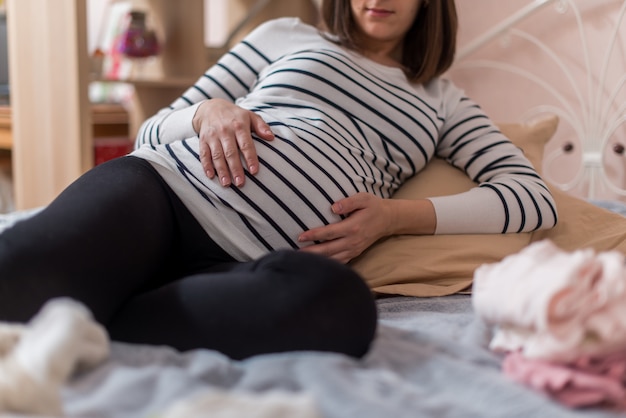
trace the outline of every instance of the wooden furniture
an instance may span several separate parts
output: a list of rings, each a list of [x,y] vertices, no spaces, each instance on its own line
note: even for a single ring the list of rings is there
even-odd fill
[[[15,201],[16,208],[23,209],[47,204],[65,187],[93,164],[93,152],[91,128],[91,115],[88,96],[89,61],[87,56],[86,15],[86,0],[7,0],[7,24],[8,28],[13,147],[12,158]]]
[[[9,106],[0,106],[0,149],[5,150],[9,150],[12,148],[12,144],[13,140],[11,130],[11,110]]]
[[[86,43],[86,0],[7,0],[12,102],[13,167],[16,208],[24,209],[48,204],[64,187],[93,165],[92,115],[88,98],[90,64]],[[134,84],[135,92],[130,121],[130,135],[134,135],[141,122],[177,97],[200,76],[215,58],[204,45],[204,0],[132,0],[138,6],[147,8],[165,39],[159,70],[152,78],[124,80]],[[299,16],[308,22],[317,17],[311,0],[273,0],[242,32],[265,20],[281,16]],[[230,0],[228,4],[235,22],[241,18],[241,12],[252,6],[253,0]]]
[[[120,104],[91,104],[92,136],[95,140],[99,138],[123,137],[128,138],[129,134],[129,119],[128,112]],[[12,121],[12,111],[9,105],[0,106],[0,150],[12,151],[13,146]]]

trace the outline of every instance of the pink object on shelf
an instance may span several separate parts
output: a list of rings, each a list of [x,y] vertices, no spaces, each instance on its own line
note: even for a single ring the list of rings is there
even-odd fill
[[[120,37],[117,46],[117,50],[124,55],[130,58],[145,58],[158,55],[160,48],[158,39],[155,32],[146,26],[146,13],[139,11],[130,11],[130,21],[127,27]]]

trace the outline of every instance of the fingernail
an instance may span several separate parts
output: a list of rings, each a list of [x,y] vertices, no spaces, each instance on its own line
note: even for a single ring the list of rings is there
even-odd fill
[[[250,165],[249,168],[250,173],[252,174],[256,174],[256,173],[258,169],[256,165]]]
[[[242,183],[243,185],[243,178],[239,176],[235,177],[235,185],[240,186]]]
[[[337,203],[335,204],[333,204],[331,208],[332,212],[336,214],[341,212],[342,208],[341,204]]]
[[[223,186],[227,186],[229,185],[229,181],[227,177],[222,177],[221,180],[221,182]]]
[[[212,171],[208,170],[206,172],[207,177],[211,179],[214,177],[214,173]]]

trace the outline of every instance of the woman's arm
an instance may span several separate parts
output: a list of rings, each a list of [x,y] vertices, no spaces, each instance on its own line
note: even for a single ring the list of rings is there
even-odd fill
[[[429,235],[434,233],[436,226],[436,216],[432,203],[425,199],[414,200],[384,199],[368,193],[360,193],[333,203],[332,210],[335,214],[347,217],[340,222],[306,231],[299,236],[299,242],[320,242],[304,248],[301,250],[324,255],[346,263],[359,255],[378,240],[387,236],[402,234]]]
[[[520,149],[508,140],[478,106],[451,83],[442,82],[442,93],[448,98],[445,121],[441,129],[436,153],[454,166],[464,171],[478,186],[464,193],[454,195],[431,198],[437,217],[436,234],[493,233],[529,232],[553,227],[557,221],[556,204],[546,184]]]
[[[347,217],[341,222],[307,231],[301,234],[300,241],[313,244],[303,250],[323,254],[347,263],[382,237],[399,234],[445,234],[526,232],[553,227],[558,219],[554,200],[546,185],[521,150],[505,138],[477,105],[463,96],[462,92],[446,82],[442,82],[445,98],[445,122],[441,129],[437,150],[438,156],[446,158],[449,163],[463,170],[479,185],[467,192],[449,196],[415,200],[382,199],[371,195],[359,194],[335,203],[332,211]]]
[[[213,177],[216,172],[224,186],[230,185],[232,178],[239,186],[244,178],[240,155],[242,155],[250,172],[255,173],[259,166],[251,133],[255,133],[262,139],[270,140],[274,137],[269,127],[262,119],[252,112],[239,108],[234,104],[237,99],[247,95],[257,80],[258,74],[276,57],[268,54],[265,47],[275,39],[275,24],[271,22],[260,26],[226,54],[188,89],[168,107],[161,110],[142,124],[139,130],[135,146],[155,146],[185,139],[198,135],[200,139],[200,153],[203,166],[209,177]]]
[[[221,99],[233,104],[237,98],[245,96],[250,90],[256,79],[258,72],[267,62],[262,62],[254,57],[247,43],[241,42],[225,55],[177,99],[173,103],[145,121],[140,127],[136,141],[136,147],[144,145],[155,146],[189,138],[198,135],[193,124],[193,119],[202,104],[213,99]]]
[[[253,175],[258,172],[259,164],[255,145],[251,133],[253,132],[259,137],[266,140],[272,140],[274,136],[270,128],[260,116],[223,99],[212,99],[201,102],[192,120],[192,124],[199,137],[199,152],[204,171],[208,177],[212,178],[217,175],[222,186],[228,187],[232,182],[238,187],[243,185],[245,177],[242,161],[242,156],[248,170]]]

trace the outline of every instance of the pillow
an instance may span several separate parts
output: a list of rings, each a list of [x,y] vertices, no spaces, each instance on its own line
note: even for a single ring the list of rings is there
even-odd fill
[[[514,234],[446,235],[423,236],[407,235],[392,236],[378,242],[351,262],[352,267],[361,274],[375,293],[415,296],[441,296],[456,293],[471,286],[474,269],[483,264],[497,262],[507,255],[516,253],[531,242],[534,234],[528,233]],[[394,198],[411,199],[453,194],[466,191],[476,185],[465,174],[441,159],[433,159],[419,174],[408,181],[395,193]],[[557,130],[558,119],[555,115],[530,124],[499,124],[502,133],[523,150],[536,169],[541,168],[544,146]]]
[[[553,229],[532,232],[531,242],[547,239],[552,240],[557,246],[566,251],[572,251],[582,248],[592,248],[598,252],[617,250],[626,254],[626,218],[622,215],[597,206],[584,200],[572,196],[553,186],[549,186],[556,201],[559,217],[559,222]]]

